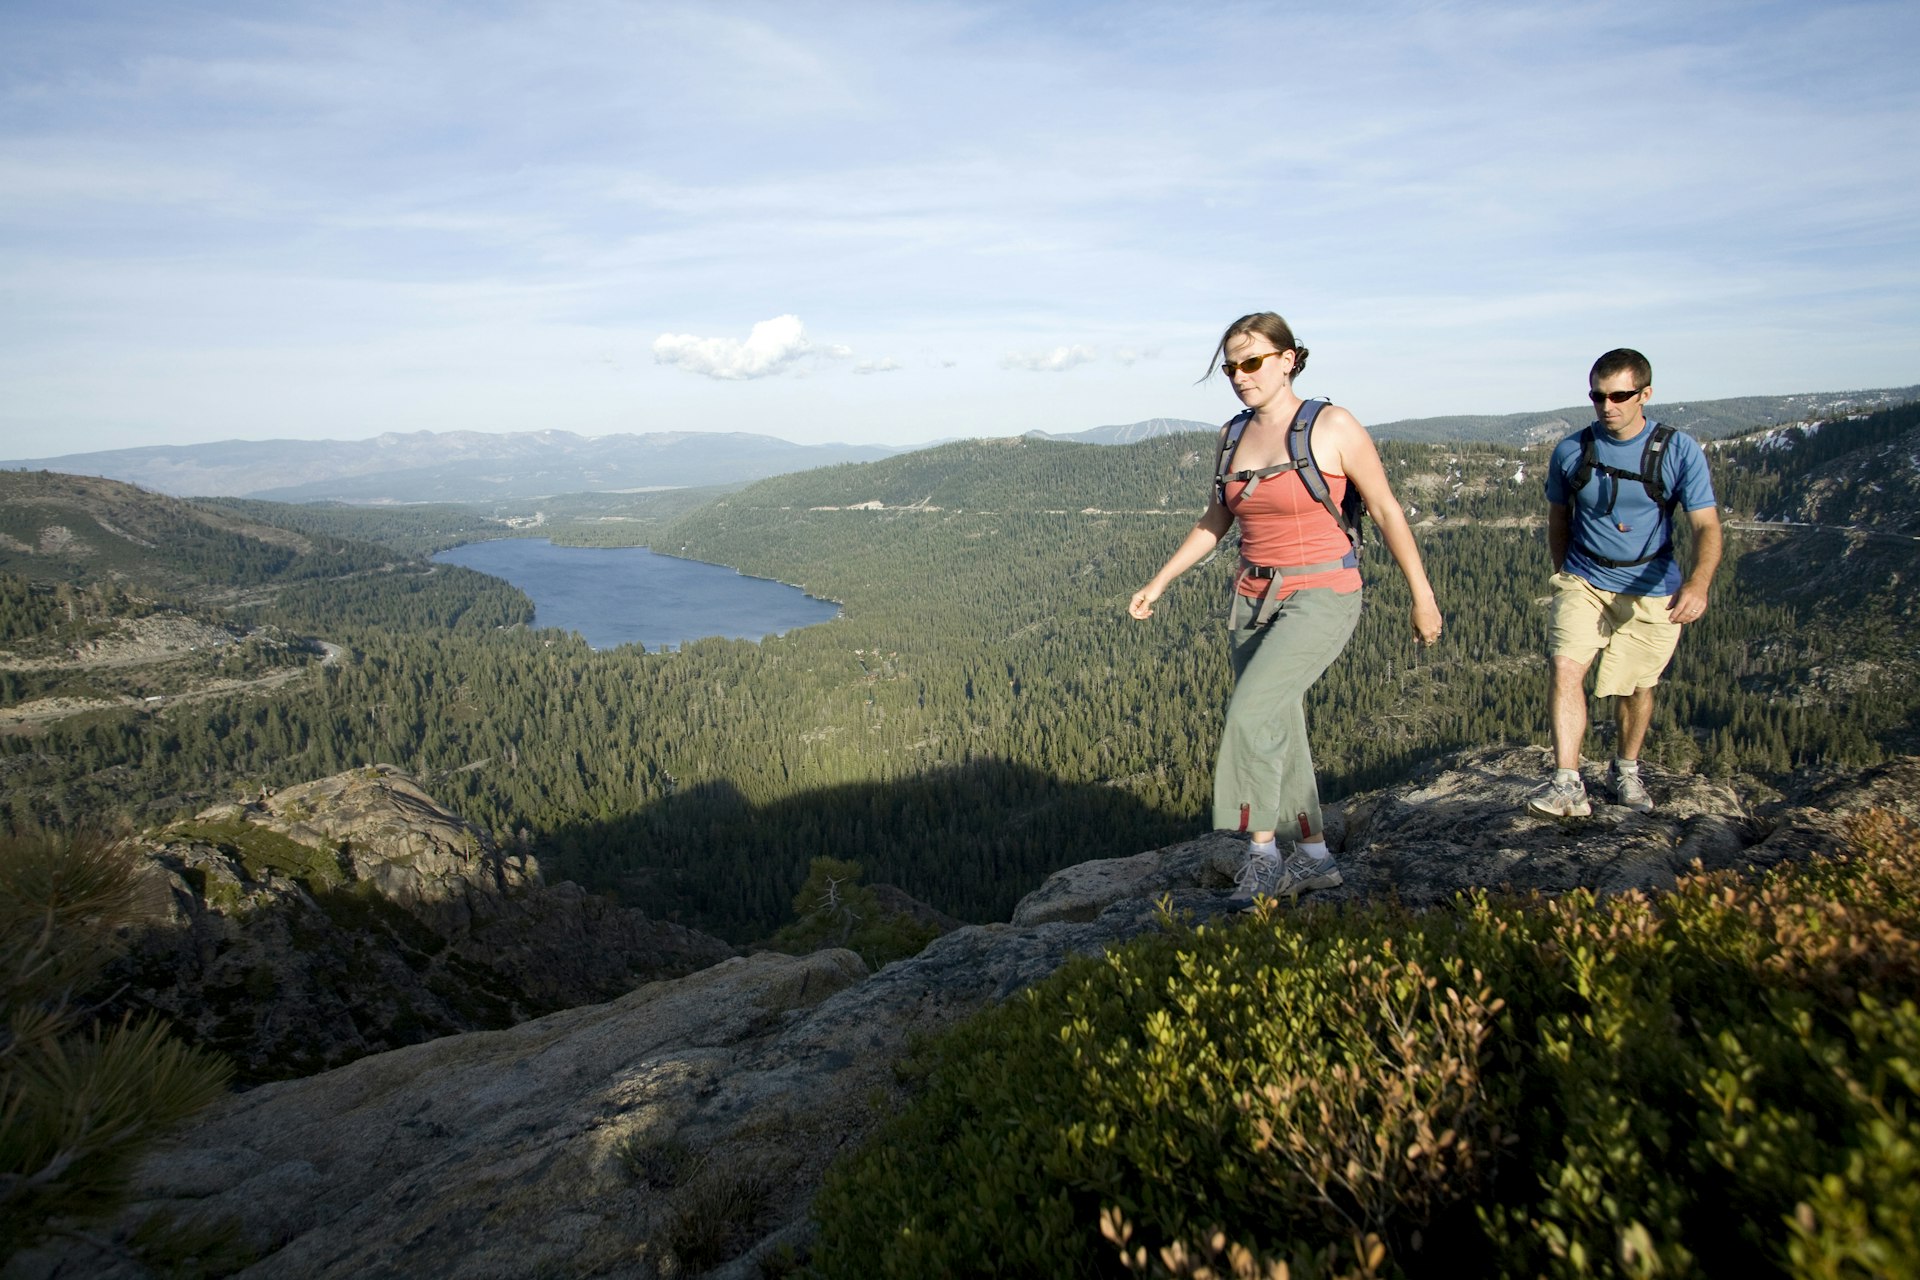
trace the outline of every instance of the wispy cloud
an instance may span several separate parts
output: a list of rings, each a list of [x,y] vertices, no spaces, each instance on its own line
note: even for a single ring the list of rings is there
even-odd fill
[[[1063,372],[1097,359],[1097,351],[1087,345],[1057,346],[1047,351],[1008,352],[1001,357],[1001,368],[1041,372]]]
[[[892,372],[900,370],[904,367],[892,357],[883,357],[877,360],[863,360],[854,365],[853,372],[861,375]]]

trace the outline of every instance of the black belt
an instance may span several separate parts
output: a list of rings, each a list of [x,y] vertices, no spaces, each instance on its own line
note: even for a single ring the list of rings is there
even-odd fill
[[[1605,566],[1617,568],[1636,567],[1672,554],[1674,548],[1671,541],[1664,543],[1658,550],[1633,560],[1616,560],[1599,554],[1576,541],[1574,545],[1588,558]]]

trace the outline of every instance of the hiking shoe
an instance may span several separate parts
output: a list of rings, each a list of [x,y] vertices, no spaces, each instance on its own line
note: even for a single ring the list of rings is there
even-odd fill
[[[1655,807],[1654,802],[1638,771],[1622,771],[1616,768],[1610,771],[1609,780],[1611,791],[1617,804],[1642,813],[1651,813]]]
[[[1285,885],[1283,890],[1288,896],[1297,897],[1300,893],[1312,890],[1336,887],[1343,883],[1343,877],[1333,857],[1317,859],[1304,852],[1296,851],[1285,862]]]
[[[1556,779],[1549,781],[1529,794],[1525,808],[1536,815],[1555,818],[1586,817],[1592,812],[1582,781],[1561,782]]]
[[[1251,907],[1257,897],[1276,897],[1286,889],[1287,865],[1277,853],[1255,854],[1250,851],[1235,878],[1235,889],[1226,902],[1229,908],[1239,910]]]

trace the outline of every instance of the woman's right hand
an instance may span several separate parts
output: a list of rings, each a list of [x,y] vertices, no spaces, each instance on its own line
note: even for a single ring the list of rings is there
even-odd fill
[[[1411,625],[1419,644],[1429,646],[1438,642],[1443,628],[1442,616],[1437,605],[1431,598],[1415,600],[1411,613]]]
[[[1152,605],[1160,598],[1167,586],[1213,551],[1226,529],[1231,525],[1232,517],[1216,500],[1210,506],[1166,563],[1149,583],[1134,594],[1127,607],[1128,613],[1136,619],[1145,620],[1153,615]]]

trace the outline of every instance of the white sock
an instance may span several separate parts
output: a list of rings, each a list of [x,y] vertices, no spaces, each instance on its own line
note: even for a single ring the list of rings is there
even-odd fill
[[[1578,769],[1562,769],[1556,769],[1555,778],[1556,783],[1581,783],[1581,777]]]
[[[1296,842],[1296,849],[1305,853],[1315,860],[1328,860],[1331,856],[1330,851],[1323,838],[1321,841],[1311,842]]]
[[[1613,762],[1613,766],[1616,772],[1623,774],[1637,774],[1639,766],[1637,758],[1630,760],[1616,757]]]
[[[1266,841],[1257,841],[1250,843],[1249,852],[1249,857],[1278,857],[1278,852],[1276,840],[1270,839]]]

